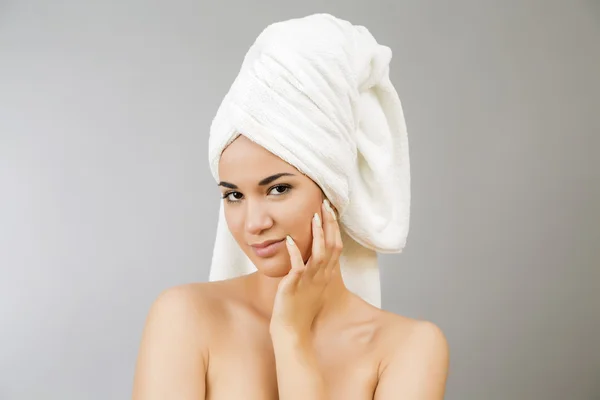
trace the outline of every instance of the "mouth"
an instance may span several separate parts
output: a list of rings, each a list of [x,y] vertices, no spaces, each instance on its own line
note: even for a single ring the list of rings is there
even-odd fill
[[[262,248],[266,247],[271,244],[281,241],[281,239],[277,239],[279,240],[270,240],[262,242],[262,243],[250,245],[253,247],[258,248]]]
[[[252,245],[251,247],[255,254],[260,257],[269,257],[275,254],[281,248],[283,243],[285,239],[277,241],[273,242],[273,241],[258,245]]]

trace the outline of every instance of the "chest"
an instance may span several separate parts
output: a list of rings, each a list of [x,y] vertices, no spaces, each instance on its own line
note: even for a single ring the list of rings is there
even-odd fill
[[[207,398],[212,400],[229,399],[265,400],[278,399],[277,380],[275,365],[275,356],[267,328],[247,327],[243,329],[233,329],[228,332],[210,349],[209,364],[206,380],[207,384]],[[368,341],[351,334],[344,338],[323,339],[315,348],[320,368],[331,394],[331,399],[355,400],[372,399],[377,381],[378,356]]]

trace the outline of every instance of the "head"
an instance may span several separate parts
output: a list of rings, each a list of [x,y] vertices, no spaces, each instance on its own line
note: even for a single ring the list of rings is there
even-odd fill
[[[302,254],[305,262],[310,258],[312,247],[312,228],[311,221],[315,212],[321,214],[321,205],[325,196],[321,189],[314,181],[280,158],[241,134],[223,151],[219,163],[220,190],[223,197],[225,218],[232,235],[240,247],[262,274],[272,277],[282,277],[289,272],[290,267],[289,255],[284,243],[279,244],[274,254],[267,256],[261,256],[250,246],[271,240],[285,240],[287,234],[294,239]]]

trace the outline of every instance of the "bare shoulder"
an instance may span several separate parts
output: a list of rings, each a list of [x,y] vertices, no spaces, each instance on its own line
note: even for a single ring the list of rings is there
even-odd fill
[[[143,331],[135,369],[133,399],[184,398],[204,398],[205,388],[204,380],[198,378],[206,375],[208,361],[208,347],[214,326],[215,309],[218,305],[214,285],[202,283],[193,283],[169,288],[160,293],[152,304],[148,313]]]
[[[448,372],[449,362],[449,348],[445,334],[439,326],[430,321],[414,319],[384,311],[383,316],[386,333],[383,341],[386,357],[382,359],[377,390],[374,400],[392,398],[392,394],[397,395],[401,394],[407,398],[442,399]]]
[[[193,329],[197,334],[199,330],[207,334],[216,318],[222,315],[222,308],[228,299],[228,295],[235,286],[235,280],[213,282],[199,282],[180,285],[166,289],[157,296],[150,309],[148,316],[148,321],[156,320],[157,323],[173,327],[173,323],[179,323],[183,324],[182,328]]]
[[[407,354],[409,349],[414,353],[421,351],[430,351],[433,349],[440,351],[447,351],[447,342],[445,334],[440,327],[431,321],[415,319],[385,311],[383,311],[382,319],[387,332],[385,339],[391,350],[395,353],[399,352]]]
[[[148,316],[148,320],[157,319],[161,320],[157,322],[169,323],[178,318],[185,317],[186,324],[193,324],[199,321],[197,317],[203,314],[210,305],[211,295],[211,288],[203,283],[192,283],[171,287],[164,290],[160,293],[151,305]]]

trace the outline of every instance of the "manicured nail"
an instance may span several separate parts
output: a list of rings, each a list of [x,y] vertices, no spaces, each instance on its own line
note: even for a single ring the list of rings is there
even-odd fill
[[[337,220],[335,213],[331,207],[330,202],[326,199],[324,199],[324,203],[326,208],[332,215],[334,220]]]
[[[294,245],[294,242],[292,238],[290,237],[292,236],[287,235],[287,236],[286,240],[289,245]]]
[[[321,220],[319,215],[317,214],[319,213],[315,213],[313,219],[317,224],[319,226],[321,226]]]

